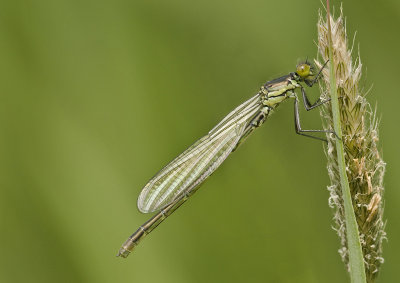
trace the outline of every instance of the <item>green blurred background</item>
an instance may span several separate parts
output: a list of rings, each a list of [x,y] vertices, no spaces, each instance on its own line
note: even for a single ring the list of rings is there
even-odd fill
[[[136,207],[136,199],[143,185],[164,165],[210,129],[232,109],[255,93],[264,82],[292,71],[298,60],[316,57],[316,23],[320,1],[123,1],[58,0],[18,1],[1,1],[0,7],[1,137],[1,219],[0,282],[347,282],[348,278],[338,253],[339,241],[332,227],[332,212],[328,205],[326,161],[321,142],[297,136],[294,131],[292,103],[282,106],[206,183],[197,194],[146,239],[127,260],[115,257],[120,245],[150,216],[140,214]],[[400,99],[398,87],[400,3],[396,1],[345,1],[344,10],[350,39],[357,30],[355,50],[359,44],[364,68],[363,85],[373,90],[367,95],[370,102],[378,105],[378,115],[382,117],[380,129],[380,143],[387,166],[385,182],[385,213],[389,241],[384,244],[384,262],[378,282],[395,282],[398,278],[400,182],[394,175],[400,171],[398,104]],[[317,112],[302,113],[304,128],[320,128],[321,120]],[[319,93],[316,87],[310,93],[316,99]],[[335,1],[337,12],[340,3]]]

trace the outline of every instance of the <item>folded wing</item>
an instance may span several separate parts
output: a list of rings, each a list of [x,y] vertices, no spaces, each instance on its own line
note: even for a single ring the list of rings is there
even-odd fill
[[[216,170],[236,146],[249,122],[257,114],[261,107],[260,97],[258,93],[257,95],[244,102],[231,112],[216,126],[205,136],[199,140],[171,162],[155,175],[143,189],[139,196],[137,204],[140,211],[144,213],[152,212],[160,209],[171,203],[177,197],[183,193],[189,192],[199,185]]]

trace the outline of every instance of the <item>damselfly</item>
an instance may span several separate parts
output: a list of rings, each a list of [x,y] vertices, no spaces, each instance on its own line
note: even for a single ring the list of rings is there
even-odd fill
[[[257,94],[240,105],[230,113],[206,135],[195,143],[156,174],[145,186],[138,198],[137,207],[143,213],[160,211],[144,224],[133,234],[128,239],[119,250],[118,256],[127,257],[143,237],[148,234],[185,202],[199,187],[205,179],[211,175],[234,150],[257,128],[262,125],[270,114],[281,103],[289,98],[294,98],[295,127],[296,133],[314,138],[324,140],[321,138],[309,135],[310,132],[330,132],[322,130],[301,130],[298,105],[299,101],[295,90],[300,88],[305,108],[308,111],[326,102],[319,99],[315,103],[311,104],[301,83],[303,82],[310,87],[316,82],[323,68],[315,75],[312,65],[306,61],[297,65],[296,71],[284,76],[265,83]]]

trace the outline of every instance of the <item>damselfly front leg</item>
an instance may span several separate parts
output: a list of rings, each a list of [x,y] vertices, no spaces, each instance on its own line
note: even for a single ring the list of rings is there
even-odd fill
[[[315,103],[311,104],[306,94],[305,90],[301,85],[301,89],[304,106],[306,110],[307,111],[311,110],[325,103],[330,101],[331,100],[330,98],[323,101],[319,98],[318,99]]]

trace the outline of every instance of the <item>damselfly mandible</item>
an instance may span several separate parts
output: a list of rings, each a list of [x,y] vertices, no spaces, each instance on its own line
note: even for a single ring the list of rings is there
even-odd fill
[[[296,133],[318,139],[325,140],[308,134],[312,132],[330,132],[322,130],[301,130],[298,105],[299,101],[295,90],[300,88],[305,108],[308,111],[326,102],[319,99],[315,103],[311,104],[301,83],[305,83],[309,88],[316,82],[322,70],[327,63],[316,74],[311,64],[307,62],[297,65],[296,71],[284,76],[265,83],[257,94],[240,105],[230,113],[206,135],[195,143],[156,174],[145,186],[139,196],[137,204],[140,211],[146,213],[157,211],[159,212],[141,226],[136,232],[132,234],[119,250],[118,256],[127,257],[143,237],[148,234],[185,202],[199,187],[205,179],[211,175],[234,150],[257,128],[263,124],[271,112],[281,103],[289,98],[294,98],[295,127]]]

